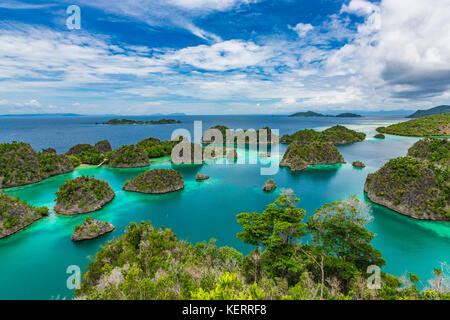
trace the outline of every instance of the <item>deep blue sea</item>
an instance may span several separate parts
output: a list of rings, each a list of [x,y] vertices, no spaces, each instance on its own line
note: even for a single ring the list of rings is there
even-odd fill
[[[251,211],[261,212],[268,204],[272,203],[283,189],[292,189],[300,199],[299,205],[311,215],[315,209],[328,202],[343,200],[352,195],[367,203],[373,220],[369,227],[377,234],[372,244],[382,252],[387,264],[382,270],[399,276],[411,272],[418,274],[426,286],[426,280],[432,278],[432,270],[442,262],[450,262],[450,222],[417,221],[371,203],[364,197],[363,186],[367,174],[375,171],[391,158],[404,156],[409,147],[418,139],[388,135],[385,140],[373,139],[376,127],[407,120],[399,116],[351,118],[292,118],[285,116],[186,116],[170,117],[184,122],[176,125],[95,125],[110,120],[113,116],[37,117],[0,117],[0,142],[22,141],[30,143],[37,151],[51,146],[61,153],[78,143],[93,143],[107,138],[115,148],[125,144],[133,144],[150,136],[167,140],[175,129],[186,129],[193,133],[194,121],[202,121],[203,131],[214,125],[222,124],[234,129],[256,129],[267,126],[280,130],[280,135],[307,128],[323,129],[339,124],[367,133],[367,139],[362,142],[338,147],[347,162],[343,165],[315,167],[295,174],[281,167],[275,176],[260,175],[260,167],[269,165],[271,161],[279,162],[286,147],[282,144],[278,153],[255,164],[227,164],[209,163],[202,166],[174,166],[166,159],[154,160],[150,168],[174,168],[182,173],[186,185],[184,190],[164,195],[145,195],[121,191],[124,182],[147,169],[118,169],[90,167],[79,168],[68,174],[52,178],[34,185],[6,190],[8,194],[16,195],[33,205],[54,206],[55,192],[64,181],[85,174],[108,181],[116,193],[116,198],[101,210],[92,214],[94,218],[112,222],[116,227],[114,232],[94,240],[74,244],[70,239],[73,229],[85,219],[86,215],[63,217],[53,213],[24,230],[0,241],[0,299],[70,299],[73,292],[66,287],[67,267],[71,265],[86,266],[101,244],[121,235],[130,221],[150,220],[154,225],[172,228],[179,238],[194,242],[217,239],[219,245],[230,245],[247,254],[252,248],[235,237],[242,230],[236,220],[236,214]],[[261,190],[264,182],[272,177],[278,185],[276,192],[268,194]],[[210,175],[212,179],[199,183],[194,180],[198,172]],[[353,160],[361,160],[368,166],[362,170],[351,167]],[[240,149],[238,154],[257,159],[257,153]],[[144,120],[157,120],[163,117],[127,117],[127,119]]]

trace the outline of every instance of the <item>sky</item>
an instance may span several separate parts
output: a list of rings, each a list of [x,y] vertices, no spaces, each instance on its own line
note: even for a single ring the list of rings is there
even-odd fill
[[[214,114],[277,114],[311,110],[321,112],[329,110],[362,110],[367,111],[409,109],[425,109],[450,102],[450,0],[200,0],[33,0],[0,0],[0,114],[47,113],[109,114],[140,115],[159,113]],[[67,9],[73,5],[79,7],[79,29],[74,11]]]

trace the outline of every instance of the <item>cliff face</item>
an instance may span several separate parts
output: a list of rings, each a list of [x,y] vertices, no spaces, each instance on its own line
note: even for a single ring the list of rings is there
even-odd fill
[[[69,158],[64,155],[59,155],[55,153],[50,153],[46,152],[38,153],[28,144],[24,143],[12,143],[10,144],[0,144],[0,188],[7,188],[21,186],[39,182],[53,176],[66,173],[73,171],[73,167]]]
[[[150,161],[146,152],[143,148],[132,145],[124,145],[112,153],[109,162],[109,166],[113,168],[132,168],[145,167],[150,165]]]
[[[76,215],[95,211],[99,210],[113,199],[115,195],[113,191],[107,182],[84,176],[67,181],[61,186],[56,194],[57,197],[54,209],[57,213],[65,215]]]
[[[305,169],[310,165],[329,164],[345,163],[344,159],[335,146],[331,143],[315,142],[308,144],[301,144],[291,143],[287,149],[280,164],[281,167],[289,167],[293,171],[301,171]]]
[[[85,222],[82,224],[77,226],[74,231],[71,238],[74,242],[93,239],[100,237],[102,235],[113,231],[116,228],[110,223],[97,220],[92,220],[91,217],[87,217]]]
[[[99,152],[103,154],[105,154],[112,151],[112,147],[109,141],[107,140],[104,140],[97,142],[94,146],[94,148]]]
[[[402,214],[416,219],[425,220],[445,220],[450,221],[450,186],[448,180],[448,168],[443,170],[435,167],[431,163],[427,163],[411,157],[403,157],[391,160],[375,173],[368,175],[364,188],[370,200],[376,203]]]
[[[22,202],[17,199],[5,194],[0,193],[0,239],[13,234],[25,228],[48,214],[48,208],[45,207],[39,208],[32,207],[24,202]]]
[[[182,175],[178,172],[174,170],[170,169],[152,169],[154,170],[149,170],[126,182],[123,188],[124,190],[129,191],[142,193],[149,194],[160,194],[172,192],[180,190],[184,188],[184,181]]]

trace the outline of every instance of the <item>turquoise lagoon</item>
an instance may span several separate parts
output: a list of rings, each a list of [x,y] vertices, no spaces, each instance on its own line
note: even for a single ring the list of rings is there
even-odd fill
[[[368,201],[363,192],[364,181],[368,173],[375,171],[390,158],[405,155],[408,148],[418,139],[390,136],[383,140],[373,139],[375,127],[396,121],[379,119],[354,121],[347,124],[350,128],[365,131],[369,137],[362,143],[338,146],[348,164],[332,166],[317,166],[299,173],[293,173],[282,167],[275,176],[260,176],[261,166],[267,166],[268,161],[278,162],[286,147],[281,144],[279,154],[270,160],[264,159],[262,163],[241,165],[232,163],[222,164],[211,162],[202,166],[189,165],[173,166],[166,157],[153,162],[150,168],[173,168],[181,172],[185,181],[185,190],[163,195],[145,195],[126,192],[121,189],[125,181],[148,169],[118,169],[90,167],[79,168],[69,174],[52,178],[34,185],[6,190],[8,194],[15,195],[33,205],[54,207],[54,194],[64,181],[81,175],[89,175],[108,181],[116,193],[116,198],[100,211],[91,214],[94,218],[112,222],[116,227],[115,231],[97,239],[74,244],[70,238],[74,228],[83,221],[87,215],[71,217],[60,216],[53,213],[22,231],[0,241],[0,299],[71,299],[73,292],[66,288],[67,266],[78,265],[83,269],[102,244],[123,234],[130,221],[150,220],[155,226],[172,228],[179,238],[195,243],[213,238],[218,240],[218,245],[232,246],[245,253],[253,249],[236,238],[236,234],[242,230],[236,220],[236,214],[248,211],[263,211],[268,204],[272,203],[283,189],[291,189],[300,198],[299,207],[306,209],[308,216],[325,203],[344,199],[353,194],[368,204],[373,220],[369,227],[377,234],[372,244],[381,251],[387,263],[383,270],[398,276],[411,272],[418,274],[424,283],[432,276],[432,270],[442,262],[450,262],[450,223],[419,221],[406,217]],[[267,194],[260,189],[268,178],[273,178],[278,186],[276,192]],[[212,179],[197,183],[194,178],[198,172],[210,175]],[[353,168],[351,164],[356,159],[366,163],[367,167],[361,170]],[[307,123],[304,127],[324,128],[331,125],[325,123]],[[240,149],[239,154],[255,159],[256,153]],[[292,132],[299,128],[293,128],[280,133]],[[224,122],[216,119],[215,124]]]

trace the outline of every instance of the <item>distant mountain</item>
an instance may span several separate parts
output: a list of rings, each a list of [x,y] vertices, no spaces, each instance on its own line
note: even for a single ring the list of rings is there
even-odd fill
[[[290,117],[361,117],[361,115],[353,113],[342,113],[335,116],[333,115],[326,115],[319,113],[311,111],[306,111],[308,112],[298,112],[294,114],[290,115]]]
[[[311,111],[306,111],[308,112],[298,112],[294,114],[290,115],[290,117],[329,117],[331,116],[325,115]]]
[[[343,113],[336,115],[336,117],[362,117],[361,115],[353,113]]]
[[[432,115],[439,114],[450,113],[450,105],[442,105],[437,107],[436,107],[426,110],[419,110],[412,114],[406,117],[409,118],[415,118]]]
[[[66,113],[44,113],[42,114],[10,114],[0,115],[0,117],[35,117],[54,116],[65,116],[69,117],[74,116],[84,116],[80,114]]]

